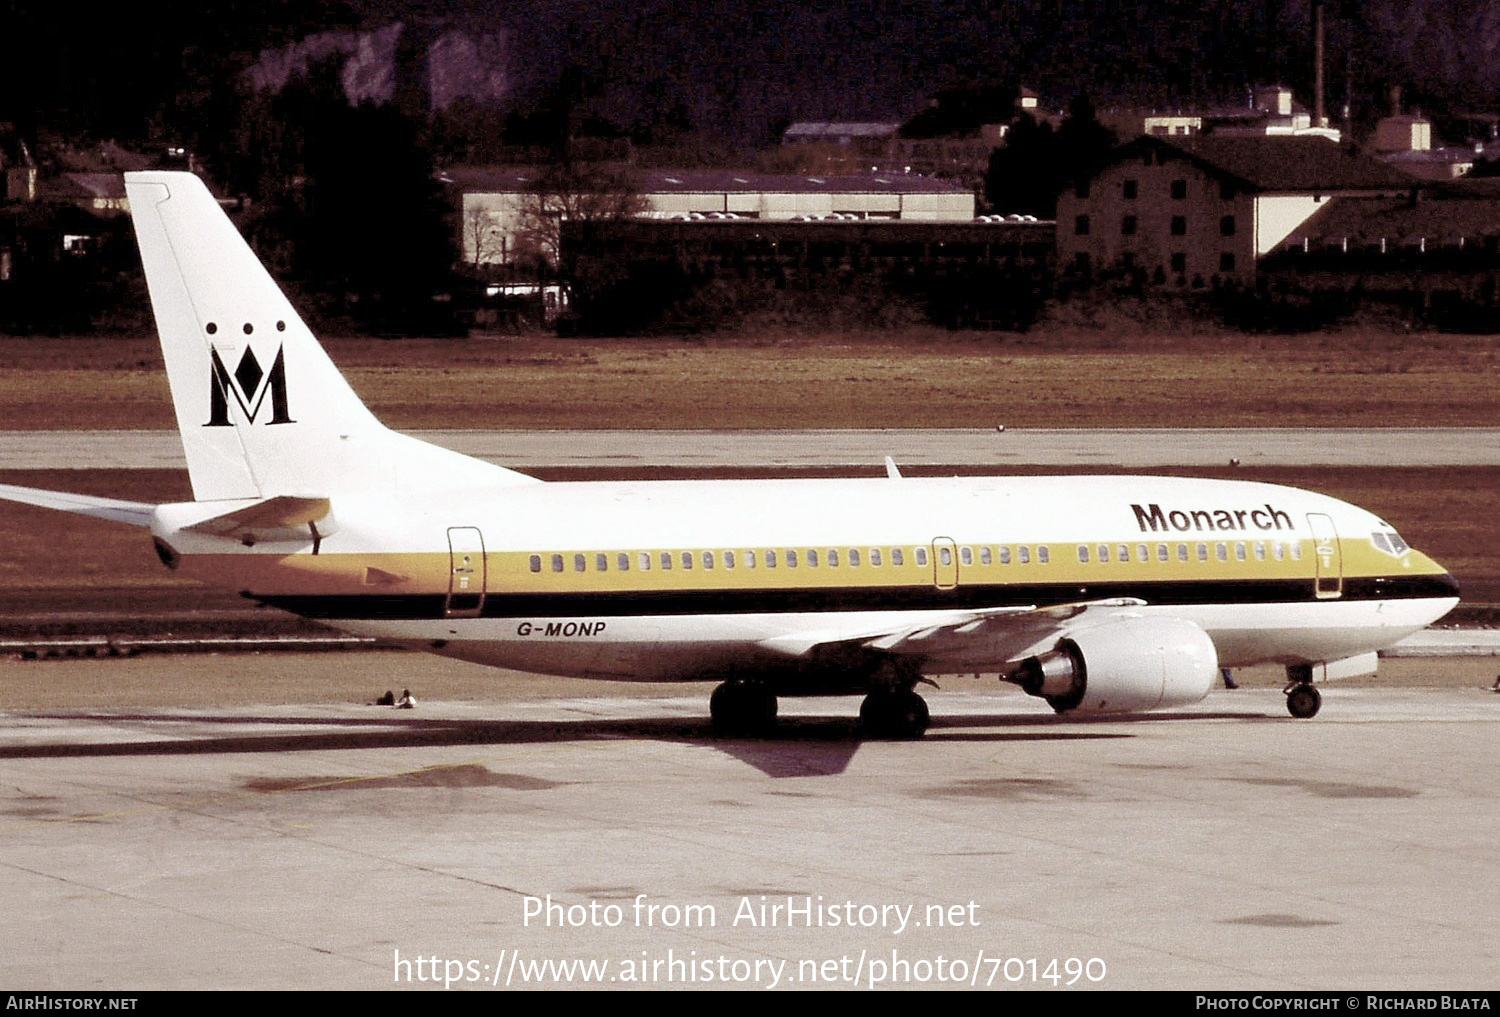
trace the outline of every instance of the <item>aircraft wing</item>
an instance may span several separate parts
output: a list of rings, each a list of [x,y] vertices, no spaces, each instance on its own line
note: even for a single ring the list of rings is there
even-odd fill
[[[79,514],[146,527],[150,526],[156,505],[108,498],[0,484],[0,499]]]
[[[967,669],[1007,663],[1035,651],[1039,643],[1051,642],[1087,615],[1111,616],[1146,603],[1136,598],[1113,598],[1045,606],[1023,606],[949,612],[918,624],[853,635],[812,631],[776,637],[760,644],[764,647],[793,657],[834,660],[854,656],[880,655],[911,658],[927,663],[947,663]]]

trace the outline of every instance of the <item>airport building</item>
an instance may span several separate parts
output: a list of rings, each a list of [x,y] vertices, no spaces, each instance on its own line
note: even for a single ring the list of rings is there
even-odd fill
[[[839,176],[762,174],[735,170],[645,170],[634,173],[633,194],[638,202],[623,215],[576,216],[580,218],[643,218],[685,221],[868,221],[969,222],[975,217],[975,194],[953,184],[912,174],[866,174]],[[542,257],[555,262],[555,247],[536,233],[548,215],[539,193],[542,177],[538,169],[452,168],[443,173],[442,180],[457,192],[463,259],[470,265],[506,265]]]

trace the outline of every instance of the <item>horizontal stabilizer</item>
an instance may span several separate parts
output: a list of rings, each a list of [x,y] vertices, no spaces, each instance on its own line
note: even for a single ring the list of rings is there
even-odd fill
[[[238,539],[248,543],[284,540],[302,540],[326,537],[337,529],[332,513],[330,499],[323,497],[282,496],[273,497],[193,524],[184,528],[214,536]]]
[[[100,518],[149,528],[156,505],[101,497],[6,485],[0,485],[0,499]]]

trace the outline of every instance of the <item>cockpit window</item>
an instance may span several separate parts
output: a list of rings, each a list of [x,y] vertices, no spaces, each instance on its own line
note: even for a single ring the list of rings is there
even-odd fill
[[[1388,554],[1398,557],[1406,553],[1409,549],[1409,545],[1393,530],[1371,532],[1371,542],[1376,548]]]

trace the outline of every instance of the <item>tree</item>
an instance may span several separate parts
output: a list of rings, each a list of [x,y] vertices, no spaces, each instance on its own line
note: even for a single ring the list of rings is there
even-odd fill
[[[338,90],[335,61],[285,88],[259,120],[254,164],[244,171],[263,180],[261,213],[250,229],[257,248],[269,263],[285,271],[327,316],[350,318],[361,327],[392,333],[426,331],[441,324],[433,322],[434,296],[450,291],[457,233],[417,125],[390,104],[349,106]]]
[[[648,204],[634,175],[626,169],[573,163],[557,163],[549,167],[539,176],[521,202],[517,215],[517,248],[524,254],[555,268],[559,264],[561,224],[565,222],[613,222],[631,218],[648,210]]]
[[[1058,149],[1056,137],[1050,123],[1039,123],[1030,114],[1023,114],[1011,126],[1003,146],[992,153],[986,178],[985,197],[990,206],[998,212],[1029,214],[1048,219],[1055,217],[1059,180]]]
[[[1049,123],[1039,123],[1028,114],[1020,117],[1012,124],[1004,145],[992,154],[985,189],[986,200],[996,211],[1024,213],[1048,219],[1055,217],[1057,197],[1062,187],[1096,169],[1115,145],[1115,136],[1100,124],[1088,99],[1081,94],[1070,103],[1068,116],[1055,132]]]
[[[1015,115],[1018,91],[1015,87],[989,84],[965,84],[940,90],[931,98],[929,106],[902,125],[900,132],[904,138],[932,138],[948,136],[972,136],[984,125],[1009,123]]]
[[[477,268],[491,261],[504,260],[504,242],[496,236],[499,231],[495,216],[486,209],[475,207],[466,210],[462,217],[464,259]]]

